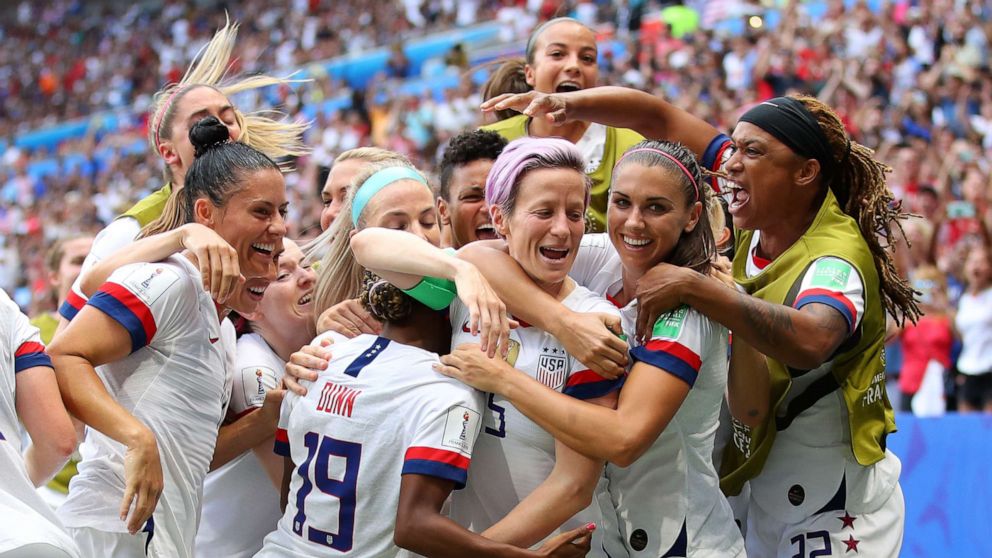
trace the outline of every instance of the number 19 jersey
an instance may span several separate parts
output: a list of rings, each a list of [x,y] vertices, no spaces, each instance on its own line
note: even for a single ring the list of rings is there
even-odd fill
[[[258,557],[289,557],[320,556],[378,558],[392,557],[405,554],[392,542],[402,474],[428,475],[452,481],[458,489],[464,486],[475,440],[481,424],[482,394],[458,382],[441,376],[431,368],[439,360],[437,354],[368,334],[332,345],[333,359],[302,398],[288,392],[283,403],[275,451],[292,459],[294,467],[286,509],[275,531],[268,536]],[[313,343],[319,347],[320,336]]]

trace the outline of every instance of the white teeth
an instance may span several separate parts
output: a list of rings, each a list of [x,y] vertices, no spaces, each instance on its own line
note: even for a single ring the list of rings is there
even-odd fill
[[[302,306],[303,305],[310,303],[312,299],[312,293],[308,293],[302,297],[298,300],[298,304]]]
[[[248,287],[248,290],[252,293],[261,296],[263,295],[266,289],[266,286],[263,286],[259,287]]]
[[[627,244],[634,246],[642,246],[646,245],[650,243],[650,239],[636,239],[626,236],[622,236],[623,241]]]
[[[477,230],[484,230],[495,231],[494,227],[490,224],[485,224],[478,227]]]
[[[259,243],[254,243],[250,246],[258,250],[263,251],[270,253],[274,252],[275,248],[275,244]]]

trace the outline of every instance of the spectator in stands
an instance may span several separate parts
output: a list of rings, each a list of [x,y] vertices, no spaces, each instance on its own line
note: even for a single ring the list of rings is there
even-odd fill
[[[987,245],[973,247],[967,256],[964,266],[964,274],[967,290],[961,297],[955,319],[955,325],[962,341],[963,347],[956,367],[962,375],[958,405],[959,412],[973,412],[977,411],[992,412],[992,253]]]

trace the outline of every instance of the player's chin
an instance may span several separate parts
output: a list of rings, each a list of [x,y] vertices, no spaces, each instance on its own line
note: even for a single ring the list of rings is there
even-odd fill
[[[228,302],[229,307],[233,310],[244,316],[250,315],[254,313],[258,310],[262,297],[251,292],[247,288],[243,288],[231,297]]]

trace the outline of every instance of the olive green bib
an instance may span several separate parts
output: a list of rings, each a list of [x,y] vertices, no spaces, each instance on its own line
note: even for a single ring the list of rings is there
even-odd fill
[[[139,223],[141,228],[143,228],[162,215],[166,204],[171,194],[171,183],[166,183],[163,187],[141,200],[121,215],[136,219]]]
[[[811,226],[801,238],[755,277],[747,278],[746,264],[754,231],[740,231],[733,268],[734,278],[750,295],[769,302],[792,306],[798,293],[804,274],[816,259],[826,256],[838,257],[851,264],[860,275],[864,286],[865,309],[860,325],[831,358],[831,371],[810,385],[803,393],[791,394],[792,379],[806,371],[792,369],[772,358],[767,359],[771,378],[770,411],[766,420],[747,435],[737,432],[725,450],[721,471],[721,487],[726,494],[738,494],[745,481],[759,474],[769,454],[777,432],[788,427],[795,418],[826,395],[840,389],[847,407],[853,454],[861,465],[868,466],[884,458],[886,435],[895,430],[894,416],[885,390],[884,351],[885,318],[878,276],[870,251],[854,220],[842,212],[830,189]],[[783,405],[790,394],[792,398],[787,406]]]

